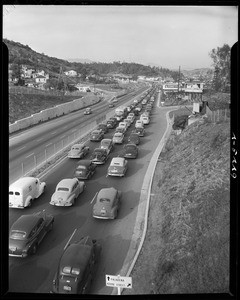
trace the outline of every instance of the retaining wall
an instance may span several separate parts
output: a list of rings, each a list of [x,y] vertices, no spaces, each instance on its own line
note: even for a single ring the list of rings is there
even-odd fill
[[[38,113],[34,114],[29,117],[19,120],[14,123],[9,125],[9,133],[12,133],[17,131],[28,127],[54,118],[71,112],[99,102],[100,98],[97,96],[93,95],[89,95],[82,98],[78,99],[47,109],[44,110]]]

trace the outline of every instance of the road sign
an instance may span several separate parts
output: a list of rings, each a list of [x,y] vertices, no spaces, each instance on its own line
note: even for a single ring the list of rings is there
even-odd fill
[[[119,276],[109,275],[105,275],[106,279],[106,286],[112,287],[125,288],[132,288],[132,277],[126,277],[118,275]]]

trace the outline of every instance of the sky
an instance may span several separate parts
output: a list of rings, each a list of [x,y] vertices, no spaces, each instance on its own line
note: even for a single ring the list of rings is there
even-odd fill
[[[180,67],[184,69],[207,68],[212,67],[213,62],[209,55],[210,51],[227,43],[231,48],[238,40],[238,7],[234,6],[163,6],[159,5],[153,6],[122,6],[42,5],[3,5],[3,37],[28,46],[35,51],[53,57],[64,59],[75,58],[88,59],[98,62],[111,62],[115,61],[139,63],[145,65],[155,64],[164,68],[176,69]]]

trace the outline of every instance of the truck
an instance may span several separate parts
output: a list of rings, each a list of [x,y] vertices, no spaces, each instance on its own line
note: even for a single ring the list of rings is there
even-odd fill
[[[128,113],[127,111],[127,107],[125,106],[119,106],[119,107],[115,109],[115,116],[117,119],[117,121],[120,121],[126,117]]]

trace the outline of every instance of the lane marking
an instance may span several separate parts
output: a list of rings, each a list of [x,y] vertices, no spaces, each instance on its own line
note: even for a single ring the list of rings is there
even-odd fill
[[[64,135],[59,138],[64,138],[66,136]]]
[[[51,133],[52,135],[56,133],[56,131],[55,131]]]
[[[45,145],[45,147],[47,147],[51,145],[52,143],[47,144],[49,145]]]
[[[70,132],[74,132],[78,130],[77,129],[74,129]]]
[[[23,146],[23,147],[16,150],[16,151],[20,151],[25,148],[27,147],[25,146]]]
[[[27,158],[35,154],[33,153],[30,154],[24,158]]]
[[[95,196],[93,198],[90,203],[91,205],[95,199],[95,197],[96,197],[98,192],[96,192]]]
[[[66,249],[70,241],[75,233],[77,229],[75,229],[72,234],[64,248],[64,251]]]
[[[42,140],[44,138],[40,138],[36,140],[38,142]]]
[[[63,129],[67,128],[69,126],[64,126]]]

